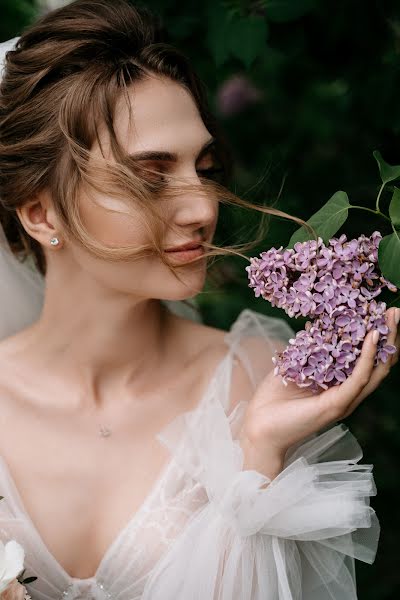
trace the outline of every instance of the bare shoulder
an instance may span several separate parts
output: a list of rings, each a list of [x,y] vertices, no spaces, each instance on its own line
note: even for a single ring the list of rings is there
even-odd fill
[[[202,354],[226,353],[228,345],[227,346],[226,338],[228,331],[215,327],[177,317],[180,322],[183,338],[187,344],[187,351]],[[265,369],[266,363],[272,363],[271,359],[275,352],[283,351],[287,344],[283,340],[266,336],[261,334],[248,335],[244,334],[240,336],[240,355],[246,355],[253,366],[254,370],[259,371]]]
[[[230,397],[229,406],[232,411],[240,400],[247,400],[251,397],[260,381],[273,369],[272,357],[276,351],[282,351],[286,344],[282,340],[276,339],[269,339],[261,335],[242,335],[239,346],[233,357],[233,366],[230,385]],[[213,373],[215,366],[227,353],[229,348],[225,339],[227,331],[200,323],[187,321],[181,326],[188,343],[188,352],[195,352],[196,359],[192,364],[197,366],[201,365],[203,372],[209,375]]]
[[[183,350],[188,358],[201,360],[208,359],[211,363],[215,357],[221,356],[227,352],[227,345],[225,341],[226,331],[206,324],[193,321],[180,317],[175,316],[176,321],[175,323],[178,334],[177,339],[177,343]]]
[[[22,416],[24,420],[29,420],[31,404],[29,400],[35,397],[35,390],[37,386],[43,387],[43,377],[38,374],[33,377],[29,357],[29,352],[25,351],[30,339],[31,332],[30,328],[26,328],[9,337],[0,340],[0,419],[3,422],[9,418]]]
[[[18,357],[18,363],[22,365],[22,362],[20,357],[24,355],[24,352],[31,342],[33,328],[29,326],[7,337],[0,340],[0,374],[6,370],[10,366],[16,362],[14,357]]]
[[[14,357],[20,347],[21,336],[19,333],[4,339],[0,340],[0,390],[8,389],[12,388],[10,384],[23,378],[23,367],[21,363],[16,370]]]

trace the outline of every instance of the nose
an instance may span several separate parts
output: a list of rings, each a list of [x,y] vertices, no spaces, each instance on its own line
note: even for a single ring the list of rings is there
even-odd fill
[[[212,193],[203,186],[203,190],[199,190],[199,192],[189,191],[183,191],[178,195],[175,214],[175,223],[183,227],[187,226],[198,227],[206,227],[215,223],[218,216],[218,200]],[[196,171],[189,176],[185,176],[189,184],[199,184],[201,187],[201,182]]]

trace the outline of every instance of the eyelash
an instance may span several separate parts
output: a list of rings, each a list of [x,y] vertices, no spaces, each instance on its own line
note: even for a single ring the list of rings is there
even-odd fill
[[[222,173],[224,172],[224,168],[222,167],[211,167],[207,169],[197,169],[197,173],[201,174],[200,175],[205,177]],[[165,175],[162,173],[160,173],[160,181],[164,183],[167,183],[167,178],[163,176]]]
[[[217,167],[211,167],[207,169],[198,169],[197,171],[198,173],[207,175],[221,173],[225,170],[221,167],[219,168]]]

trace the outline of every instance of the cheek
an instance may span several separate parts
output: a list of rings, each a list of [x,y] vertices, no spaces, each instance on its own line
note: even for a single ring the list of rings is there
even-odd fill
[[[146,242],[146,231],[139,213],[131,212],[131,214],[126,214],[127,209],[125,203],[117,199],[96,195],[96,203],[85,195],[80,199],[80,215],[84,225],[90,234],[99,242],[111,247],[116,247],[134,244],[140,245]],[[117,211],[119,212],[110,212],[110,210]]]

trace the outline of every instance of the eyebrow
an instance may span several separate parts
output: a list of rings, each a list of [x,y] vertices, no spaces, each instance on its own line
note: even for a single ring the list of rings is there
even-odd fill
[[[178,162],[178,154],[166,151],[143,151],[134,153],[128,155],[138,161],[147,160],[153,160],[174,162]],[[205,153],[215,142],[216,138],[212,137],[203,145],[198,155],[197,159],[201,158]]]

